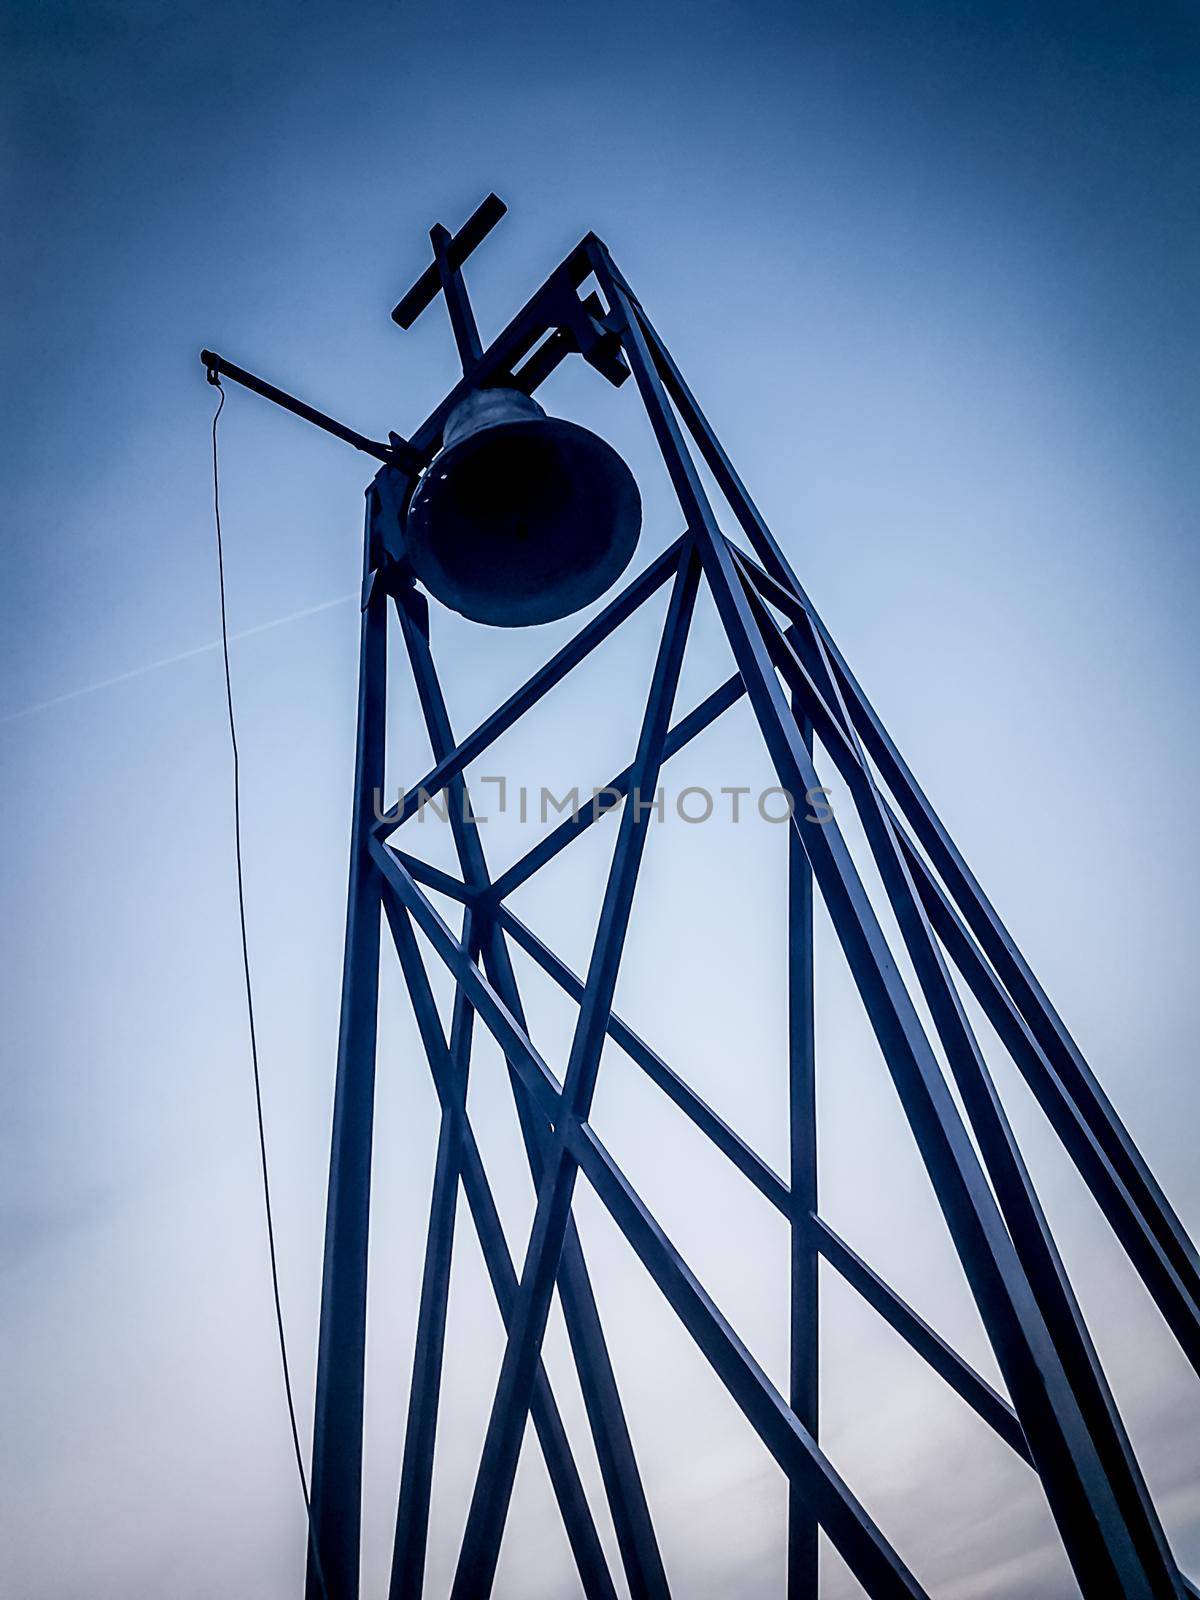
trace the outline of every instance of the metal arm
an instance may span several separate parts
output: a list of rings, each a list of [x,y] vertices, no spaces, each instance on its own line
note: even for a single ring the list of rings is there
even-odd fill
[[[223,358],[215,352],[205,349],[199,353],[210,383],[216,383],[218,374],[227,377],[387,465],[410,467],[417,464],[417,453],[398,435],[390,435],[392,443],[386,444],[370,439]]]

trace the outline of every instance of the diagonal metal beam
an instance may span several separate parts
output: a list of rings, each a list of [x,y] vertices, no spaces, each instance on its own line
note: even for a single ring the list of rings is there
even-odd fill
[[[517,1311],[503,1361],[452,1591],[452,1600],[490,1594],[513,1484],[529,1400],[531,1378],[540,1348],[569,1216],[577,1166],[568,1143],[569,1129],[588,1116],[648,825],[647,806],[623,811],[562,1094],[562,1108],[548,1152],[524,1266]],[[653,793],[699,582],[699,563],[690,539],[680,558],[639,739],[633,787],[638,794]]]
[[[606,1025],[608,1035],[750,1181],[783,1215],[791,1216],[791,1200],[787,1184],[693,1089],[614,1012],[610,1012]],[[585,982],[505,906],[498,913],[500,925],[569,996],[578,1002],[583,1000]]]
[[[1069,1558],[1086,1593],[1098,1595],[1118,1591],[1145,1599],[1165,1593],[1140,1558],[984,1173],[836,822],[806,824],[797,815],[795,823],[937,1194],[1034,1457]],[[737,572],[653,362],[637,315],[609,267],[606,250],[594,249],[597,277],[620,326],[623,345],[687,522],[698,540],[708,580],[781,784],[793,796],[817,788],[816,774]]]
[[[869,1595],[881,1600],[924,1600],[925,1593],[839,1476],[725,1319],[589,1125],[572,1124],[570,1136],[572,1150],[595,1191],[737,1404],[791,1481],[797,1483],[828,1536]]]
[[[796,623],[805,617],[827,652],[846,699],[858,733],[898,805],[1005,987],[1047,1062],[1071,1096],[1075,1106],[1156,1239],[1192,1303],[1200,1305],[1200,1255],[1078,1047],[908,767],[808,597],[792,574],[789,585],[760,570],[753,573],[760,591]]]
[[[1129,1189],[1001,980],[896,813],[888,805],[887,814],[931,923],[1009,1052],[1013,1060],[1086,1182],[1192,1365],[1200,1373],[1200,1307],[1166,1250],[1138,1198]],[[787,647],[776,645],[779,660],[804,684],[807,704],[821,738],[842,771],[859,766],[863,751],[851,741],[841,714],[832,712],[813,676],[821,673],[811,629],[794,625],[783,634]],[[787,613],[806,618],[803,608],[736,551],[738,568]]]
[[[496,902],[502,901],[595,822],[619,805],[630,789],[633,773],[632,763],[614,777],[593,801],[582,806],[502,874],[492,886],[491,897]],[[663,750],[664,763],[707,728],[744,693],[739,674],[734,674],[702,701],[669,731]]]
[[[403,970],[436,1091],[455,1137],[461,1180],[505,1329],[510,1326],[517,1293],[517,1279],[496,1207],[446,1046],[429,982],[407,912],[391,885],[384,883],[383,902],[393,940]],[[534,1384],[531,1414],[588,1600],[615,1600],[616,1593],[581,1482],[544,1368],[539,1364]]]
[[[813,1244],[840,1273],[975,1411],[1028,1461],[1028,1448],[1014,1412],[1000,1396],[821,1219],[811,1218],[806,1222]],[[789,1222],[798,1212],[787,1184],[638,1036],[614,1013],[610,1014],[608,1035],[667,1095]],[[582,998],[584,983],[506,907],[498,914],[502,926],[560,987],[576,1001]]]
[[[897,832],[930,920],[950,957],[983,1010],[1081,1174],[1194,1369],[1200,1374],[1200,1310],[1153,1231],[998,977],[908,835],[898,828]]]
[[[1066,1026],[928,800],[821,619],[642,307],[637,306],[638,326],[649,347],[655,367],[714,478],[771,579],[809,614],[847,694],[858,730],[893,795],[1043,1051],[1165,1254],[1192,1304],[1200,1304],[1200,1254]],[[609,259],[609,271],[628,296],[629,288]]]
[[[447,1093],[454,1097],[442,1112],[434,1171],[402,1463],[388,1600],[419,1600],[423,1593],[433,1466],[460,1170],[460,1140],[456,1113],[464,1113],[474,1014],[461,987],[455,996],[449,1052]],[[464,917],[463,942],[470,955],[478,951],[471,910]]]
[[[1192,1364],[1200,1371],[1200,1311],[1019,1011],[896,814],[883,802],[889,827],[901,851],[931,925],[966,981],[1083,1175]],[[775,634],[775,661],[792,683],[800,686],[826,746],[852,789],[871,781],[870,770],[851,725],[813,617],[731,545],[736,566],[787,614],[798,620],[784,631],[763,607],[758,614],[769,634]],[[1147,1492],[1070,1288],[1053,1282],[1062,1273],[1051,1243],[1043,1261],[1057,1305],[1054,1337],[1074,1353],[1072,1359],[1091,1398],[1087,1407],[1125,1491],[1156,1565],[1170,1560]],[[1019,1226],[1022,1239],[1044,1225],[1031,1216]]]
[[[751,498],[745,486],[661,338],[650,321],[635,294],[606,251],[601,247],[608,281],[618,288],[636,318],[639,336],[645,343],[648,360],[683,424],[760,560],[777,580],[801,593],[799,581],[777,541]],[[593,245],[592,254],[595,260],[598,253]]]
[[[554,1124],[560,1113],[561,1086],[522,1028],[496,992],[491,983],[390,848],[373,839],[369,852],[382,875],[459,984],[463,986],[480,1020],[495,1037],[507,1059],[512,1062],[536,1100],[545,1119]]]
[[[632,1600],[669,1600],[669,1588],[575,1222],[568,1217],[557,1278],[563,1313]],[[441,759],[454,748],[454,737],[428,640],[428,608],[413,599],[397,608],[434,756]],[[484,848],[473,818],[466,783],[460,774],[451,780],[451,824],[461,870],[477,895],[485,895],[490,881]],[[535,1190],[541,1184],[551,1130],[524,1087],[517,1065],[509,1060],[508,1069]],[[486,968],[497,992],[527,1037],[528,1028],[509,954],[486,907],[484,942]]]
[[[477,895],[474,887],[463,882],[452,875],[404,851],[396,850],[395,855],[416,881],[436,890],[468,906],[472,906]]]
[[[480,725],[440,759],[431,771],[405,795],[402,801],[377,818],[372,835],[383,840],[417,812],[423,797],[433,798],[560,681],[670,578],[678,566],[683,539],[677,539],[616,597]]]
[[[810,626],[807,642],[815,653],[817,682],[847,735],[849,749],[841,745],[842,774],[854,798],[864,832],[979,1145],[1016,1250],[1119,1507],[1142,1569],[1151,1579],[1156,1594],[1173,1595],[1178,1580],[1174,1560],[1017,1143],[916,887],[819,635]],[[798,658],[756,590],[746,589],[779,667],[801,700],[807,675],[800,672]]]
[[[823,1219],[813,1216],[808,1219],[808,1228],[815,1248],[863,1298],[1027,1464],[1033,1465],[1027,1442],[1017,1416],[1009,1404],[844,1241]]]

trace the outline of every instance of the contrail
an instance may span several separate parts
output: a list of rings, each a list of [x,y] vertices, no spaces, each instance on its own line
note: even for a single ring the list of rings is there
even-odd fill
[[[214,640],[91,684],[83,686],[0,717],[0,726],[79,698],[116,686],[154,671],[174,665],[220,648],[220,639]],[[241,640],[303,619],[358,599],[355,591],[286,615],[230,634],[231,641]]]

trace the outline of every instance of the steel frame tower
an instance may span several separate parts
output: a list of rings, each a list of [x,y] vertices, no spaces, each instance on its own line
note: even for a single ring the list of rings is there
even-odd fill
[[[598,237],[585,236],[490,345],[482,346],[460,274],[463,262],[505,211],[492,195],[456,235],[433,228],[434,260],[392,314],[403,328],[444,293],[464,375],[410,440],[369,441],[206,350],[203,361],[381,460],[368,494],[351,864],[329,1183],[313,1446],[309,1600],[358,1597],[368,1233],[381,922],[391,931],[441,1109],[398,1505],[389,1600],[415,1600],[422,1592],[452,1245],[460,1189],[473,1222],[508,1337],[451,1595],[458,1600],[490,1594],[527,1418],[532,1420],[588,1600],[614,1600],[616,1591],[540,1354],[553,1294],[559,1295],[629,1590],[635,1600],[661,1600],[670,1593],[571,1206],[582,1173],[789,1482],[788,1600],[817,1594],[817,1531],[822,1528],[870,1596],[914,1600],[925,1592],[818,1445],[818,1259],[827,1261],[1039,1476],[1072,1569],[1087,1600],[1175,1600],[1200,1593],[1178,1570],[963,1001],[973,996],[1061,1140],[1193,1367],[1200,1373],[1200,1257],[1113,1107],[884,728],[729,460],[632,289]],[[678,500],[684,532],[469,735],[452,731],[431,648],[429,607],[404,560],[404,508],[454,406],[475,387],[502,384],[531,394],[571,354],[617,386],[632,375]],[[746,695],[782,789],[798,799],[821,787],[816,752],[835,768],[857,814],[962,1107],[961,1112],[838,825],[797,803],[789,832],[790,1175],[779,1176],[613,1010],[614,991],[651,811],[621,801],[653,791],[663,764]],[[821,1219],[817,1206],[812,922],[815,893],[822,896],[943,1213],[1009,1394],[996,1393]],[[791,1237],[790,1381],[785,1395],[770,1382],[588,1123],[604,1040],[611,1039],[786,1219]],[[490,875],[463,772],[654,593],[669,585],[666,619],[630,764],[498,878]],[[508,908],[509,894],[610,811],[620,815],[587,974],[576,974]],[[505,1057],[538,1202],[520,1270],[506,1241],[465,1103],[475,1024],[496,1038]],[[389,612],[394,611],[436,762],[381,821]],[[681,717],[674,698],[699,585],[707,584],[734,655],[736,674]],[[567,1062],[547,1063],[531,1039],[510,952],[515,943],[579,1006]],[[447,793],[460,877],[422,863],[396,843],[424,797]],[[449,1039],[436,1009],[417,930],[455,980]],[[706,467],[742,537],[726,537],[697,464]],[[449,927],[426,890],[462,904],[461,931]]]

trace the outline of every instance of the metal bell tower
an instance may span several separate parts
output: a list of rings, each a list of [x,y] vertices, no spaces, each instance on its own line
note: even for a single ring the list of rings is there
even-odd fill
[[[485,349],[466,295],[460,268],[506,209],[491,195],[457,234],[432,229],[434,259],[392,314],[406,328],[439,295],[445,296],[464,374],[411,439],[368,440],[206,351],[204,363],[336,434],[383,463],[368,492],[351,867],[328,1197],[313,1450],[308,1600],[358,1600],[369,1206],[381,928],[385,922],[408,989],[441,1110],[388,1600],[416,1600],[422,1592],[454,1221],[462,1193],[508,1336],[452,1589],[453,1600],[490,1595],[527,1419],[532,1420],[586,1596],[609,1600],[617,1594],[540,1353],[553,1297],[562,1308],[629,1591],[635,1600],[663,1600],[671,1593],[571,1207],[577,1183],[590,1185],[789,1483],[788,1599],[815,1600],[820,1528],[872,1598],[916,1600],[926,1592],[820,1449],[818,1412],[817,1261],[830,1264],[1039,1477],[1068,1559],[1086,1600],[1176,1600],[1200,1594],[1176,1564],[964,1003],[973,997],[1068,1152],[1189,1361],[1200,1374],[1200,1257],[1103,1090],[865,696],[631,288],[598,238],[588,234]],[[405,538],[406,517],[451,419],[481,391],[527,398],[572,356],[618,387],[631,376],[677,496],[683,530],[508,699],[464,737],[451,728],[435,663],[428,601]],[[798,800],[821,787],[818,758],[835,771],[854,806],[957,1098],[837,823],[797,802],[788,832],[789,994],[790,1173],[776,1174],[612,1008],[651,810],[621,801],[653,790],[664,764],[745,695],[782,789]],[[936,1195],[1008,1392],[995,1391],[823,1221],[817,1208],[812,926],[815,895],[823,899]],[[790,1380],[786,1394],[772,1384],[601,1141],[588,1120],[606,1039],[621,1049],[787,1221],[791,1240]],[[630,760],[599,798],[564,820],[501,876],[491,877],[463,772],[661,587],[670,601]],[[586,972],[576,973],[510,911],[508,895],[609,812],[617,813],[607,886]],[[538,1202],[523,1254],[505,1237],[465,1102],[474,1030],[490,1032],[504,1053]],[[383,786],[387,641],[393,612],[436,762],[380,820],[373,799]],[[681,714],[675,690],[700,585],[709,588],[738,669],[719,689]],[[511,956],[517,945],[579,1006],[568,1059],[546,1061],[531,1039]],[[458,876],[406,853],[403,830],[422,800],[448,791]],[[448,1039],[439,1018],[417,932],[454,977],[455,1000]],[[429,888],[462,906],[457,932],[439,913]],[[723,534],[701,464],[740,534]]]

